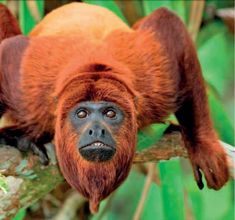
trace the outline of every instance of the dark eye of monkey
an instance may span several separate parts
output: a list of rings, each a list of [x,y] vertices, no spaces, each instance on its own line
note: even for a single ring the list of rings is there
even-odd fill
[[[80,109],[82,110],[79,110],[76,114],[78,118],[86,118],[88,115],[88,111],[84,109]]]
[[[106,117],[113,119],[116,117],[116,112],[112,109],[107,109],[104,114],[105,114]]]

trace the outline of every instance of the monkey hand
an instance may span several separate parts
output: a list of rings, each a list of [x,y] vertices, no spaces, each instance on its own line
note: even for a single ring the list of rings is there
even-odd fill
[[[205,142],[206,141],[202,142],[197,146],[192,149],[192,147],[189,151],[189,156],[192,165],[195,178],[196,182],[200,190],[201,189],[205,186],[204,185],[202,181],[202,177],[201,170],[204,174],[205,178],[206,179],[208,188],[212,188],[216,190],[218,190],[228,181],[229,177],[229,173],[227,160],[226,155],[223,149],[220,145],[218,141],[214,142],[207,141]]]
[[[44,144],[37,142],[35,142],[31,140],[25,135],[23,131],[14,126],[10,127],[8,127],[0,129],[0,144],[3,144],[15,147],[21,151],[24,152],[31,150],[35,155],[39,156],[40,162],[44,165],[48,165],[49,161],[49,159]]]

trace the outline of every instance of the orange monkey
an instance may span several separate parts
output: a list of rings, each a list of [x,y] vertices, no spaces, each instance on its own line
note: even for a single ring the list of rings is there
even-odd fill
[[[163,8],[157,10],[130,28],[111,12],[102,7],[80,3],[72,3],[55,10],[46,16],[33,30],[28,37],[20,35],[13,37],[9,36],[20,34],[18,26],[5,7],[0,6],[0,14],[6,16],[0,23],[0,35],[3,40],[0,46],[0,105],[2,114],[6,112],[15,125],[1,129],[0,138],[4,143],[13,144],[20,148],[27,146],[34,149],[39,148],[46,161],[43,145],[54,137],[57,156],[61,170],[66,180],[81,193],[90,200],[90,205],[92,212],[97,212],[100,201],[105,198],[122,183],[127,176],[132,164],[136,143],[136,135],[138,130],[152,123],[163,122],[171,113],[175,114],[182,128],[183,137],[199,188],[203,187],[200,170],[204,172],[208,187],[218,190],[227,182],[229,176],[225,153],[219,143],[218,138],[213,128],[209,113],[206,93],[199,62],[191,39],[185,27],[179,18],[173,13]]]

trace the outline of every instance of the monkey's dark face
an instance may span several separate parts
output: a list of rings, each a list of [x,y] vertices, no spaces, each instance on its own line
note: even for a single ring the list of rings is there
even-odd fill
[[[102,162],[110,160],[116,152],[117,145],[117,141],[115,140],[115,136],[118,132],[121,127],[124,120],[124,114],[122,110],[115,104],[111,102],[106,102],[81,102],[71,111],[70,116],[71,122],[75,130],[80,137],[77,143],[77,147],[81,156],[85,159],[89,161],[98,162]]]
[[[131,167],[135,151],[137,128],[136,112],[134,102],[131,96],[123,86],[118,83],[105,79],[97,81],[88,81],[70,86],[70,90],[65,90],[63,94],[58,101],[56,116],[55,143],[57,156],[61,170],[68,183],[90,200],[90,207],[93,212],[98,211],[100,201],[105,198],[119,186],[127,176]]]

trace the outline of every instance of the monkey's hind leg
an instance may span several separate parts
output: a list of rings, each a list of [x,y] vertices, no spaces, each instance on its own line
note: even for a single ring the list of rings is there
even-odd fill
[[[10,126],[12,127],[8,127],[2,128],[0,130],[0,144],[8,145],[14,147],[18,148],[20,151],[25,152],[31,150],[35,155],[39,156],[40,161],[43,165],[47,165],[49,163],[49,159],[44,144],[49,142],[51,140],[43,138],[39,138],[38,140],[34,141],[29,138],[22,129],[20,129],[15,126]]]

